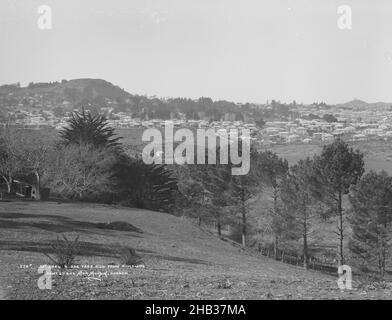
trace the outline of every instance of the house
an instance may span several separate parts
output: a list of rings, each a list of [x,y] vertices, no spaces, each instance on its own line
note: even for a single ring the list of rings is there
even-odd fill
[[[322,140],[322,141],[331,142],[334,140],[334,136],[331,134],[325,133],[324,135],[323,133]]]
[[[12,187],[16,194],[19,196],[26,198],[33,198],[32,196],[36,194],[36,190],[34,186],[31,184],[24,182],[16,180],[13,181],[13,185]],[[34,189],[34,194],[33,191],[33,187]]]
[[[37,200],[38,190],[37,185],[17,180],[14,180],[13,187],[14,192],[15,190],[15,194],[26,199]],[[40,191],[40,200],[47,200],[49,199],[50,189],[48,188],[41,188]]]

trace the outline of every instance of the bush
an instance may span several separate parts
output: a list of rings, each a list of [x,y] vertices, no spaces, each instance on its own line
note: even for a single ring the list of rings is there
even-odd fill
[[[98,223],[98,228],[103,229],[121,231],[128,231],[133,232],[142,233],[144,232],[140,229],[134,226],[133,225],[123,221],[113,221],[115,222],[105,223]]]
[[[143,263],[142,259],[141,258],[136,252],[136,250],[132,248],[122,247],[119,251],[119,256],[121,265],[128,265],[133,266],[142,265]]]
[[[79,235],[72,241],[68,240],[68,238],[63,234],[63,241],[58,237],[54,244],[52,246],[53,251],[55,256],[53,258],[48,254],[44,253],[54,264],[54,265],[58,266],[63,269],[72,267],[74,263],[76,257],[80,252],[80,247],[78,242],[79,240]]]

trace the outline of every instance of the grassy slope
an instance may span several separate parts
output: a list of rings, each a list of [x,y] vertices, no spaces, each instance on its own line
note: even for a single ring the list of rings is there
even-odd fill
[[[389,141],[374,140],[372,141],[350,143],[352,147],[359,150],[364,153],[365,169],[368,171],[373,170],[377,171],[384,170],[391,174],[392,174],[392,151]],[[300,160],[307,157],[311,157],[315,154],[320,154],[322,149],[322,145],[315,145],[294,144],[290,145],[280,145],[274,146],[270,149],[280,156],[288,160],[290,164],[294,164]]]
[[[376,140],[369,140],[371,141],[350,142],[350,144],[354,149],[358,149],[364,153],[365,167],[367,171],[373,170],[377,171],[384,170],[391,174],[392,174],[392,149],[390,146],[390,141]],[[266,148],[276,153],[281,157],[287,159],[290,165],[294,164],[300,160],[309,157],[313,157],[314,154],[320,154],[322,149],[322,145],[316,144],[289,144],[285,145],[277,145]],[[139,128],[134,128],[132,129],[120,129],[116,131],[122,138],[123,136],[122,142],[126,148],[135,148],[142,150],[143,146],[148,143],[142,142],[141,138],[143,130]]]
[[[369,291],[362,295],[363,288],[343,293],[338,290],[335,278],[302,269],[251,254],[221,240],[184,220],[167,214],[142,210],[90,204],[67,204],[24,202],[0,203],[0,288],[7,292],[8,298],[35,299],[73,298],[86,299],[132,299],[201,298],[205,299],[262,298],[315,298],[388,297],[387,291]],[[60,231],[72,238],[78,234],[82,243],[82,253],[78,260],[78,264],[106,265],[110,263],[118,263],[115,249],[120,245],[134,247],[142,257],[146,265],[144,269],[124,269],[128,274],[102,277],[101,281],[89,279],[85,276],[55,276],[53,289],[41,291],[37,287],[37,265],[51,262],[41,252],[50,252],[50,241],[54,239]],[[143,230],[143,233],[104,230],[97,228],[96,222],[125,221]],[[21,269],[18,264],[32,264],[28,269]]]

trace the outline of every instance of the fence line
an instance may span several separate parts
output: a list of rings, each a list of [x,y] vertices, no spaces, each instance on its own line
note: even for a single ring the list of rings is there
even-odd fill
[[[330,274],[337,274],[337,267],[332,264],[327,264],[320,261],[316,257],[310,256],[308,260],[308,268],[311,269],[323,272]],[[293,265],[300,266],[304,266],[304,258],[302,254],[301,256],[286,252],[283,250],[278,250],[277,253],[276,260]],[[262,247],[259,245],[257,251],[263,255],[269,258],[274,258],[274,251],[267,247]]]

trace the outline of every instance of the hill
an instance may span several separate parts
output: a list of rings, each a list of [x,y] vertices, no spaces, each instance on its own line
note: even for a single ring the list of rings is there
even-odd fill
[[[0,109],[13,109],[18,106],[37,108],[46,110],[61,106],[68,105],[69,109],[78,108],[82,105],[87,105],[98,110],[104,107],[111,107],[118,111],[132,112],[134,115],[151,118],[156,116],[167,118],[176,113],[185,113],[188,118],[198,118],[201,112],[205,116],[218,120],[224,115],[239,120],[249,117],[256,119],[262,117],[271,119],[283,117],[284,118],[290,115],[289,108],[295,109],[297,105],[278,103],[272,99],[271,108],[265,109],[263,105],[251,103],[239,104],[225,100],[217,101],[204,97],[194,100],[178,97],[167,99],[162,99],[155,97],[148,97],[129,93],[120,87],[102,79],[83,78],[83,79],[64,80],[45,83],[30,83],[25,87],[21,87],[19,83],[0,85]],[[345,103],[337,104],[337,107],[349,109],[383,109],[392,107],[392,103],[380,102],[370,103],[357,99]]]
[[[339,107],[351,109],[382,109],[389,108],[392,104],[392,103],[381,102],[369,103],[362,100],[356,99],[353,100],[342,104],[340,104],[336,105]]]
[[[132,96],[124,90],[117,86],[116,86],[109,82],[101,79],[75,79],[73,80],[62,80],[61,82],[39,83],[31,83],[26,87],[11,86],[7,85],[0,87],[0,94],[14,93],[15,95],[19,96],[35,94],[47,94],[57,95],[58,99],[62,97],[67,98],[67,95],[73,90],[76,92],[87,97],[95,98],[99,96],[111,99],[122,98],[124,99]]]
[[[354,281],[357,288],[349,292],[340,292],[336,283],[336,278],[281,263],[244,250],[218,238],[184,219],[163,213],[118,207],[81,203],[3,202],[0,208],[0,290],[10,299],[185,299],[189,298],[216,299],[266,299],[365,298],[387,298],[385,290],[371,291],[363,293],[364,288]],[[71,240],[78,234],[80,237],[81,251],[76,263],[80,266],[96,266],[88,271],[101,271],[101,275],[54,275],[52,290],[39,290],[37,286],[37,269],[39,265],[51,262],[42,252],[51,253],[53,241],[59,233],[67,235]],[[120,246],[133,247],[145,262],[145,268],[121,269],[125,274],[105,275],[102,266],[112,266],[118,263],[117,250]],[[123,221],[135,227],[127,231],[117,231],[102,228],[102,222]]]
[[[150,97],[131,94],[119,87],[107,81],[100,79],[84,79],[64,80],[46,83],[31,83],[25,87],[21,87],[20,83],[0,86],[0,119],[7,119],[7,112],[12,114],[17,111],[33,110],[38,113],[42,111],[53,110],[56,116],[64,116],[66,112],[83,107],[97,113],[102,113],[110,117],[111,112],[125,112],[136,118],[147,119],[169,119],[173,118],[202,119],[207,121],[236,120],[255,123],[263,127],[265,120],[271,121],[276,120],[288,120],[298,116],[298,105],[294,102],[289,104],[277,102],[272,100],[270,105],[264,105],[253,103],[236,103],[224,100],[214,101],[206,96],[195,100],[179,97],[167,98]],[[360,100],[353,100],[336,106],[347,109],[381,109],[390,108],[392,104],[382,102],[370,103]]]
[[[136,118],[149,119],[169,119],[175,116],[179,119],[185,115],[189,119],[198,119],[202,118],[208,120],[212,119],[219,120],[223,118],[242,120],[246,119],[261,120],[262,114],[259,105],[246,103],[242,105],[227,101],[214,101],[209,98],[202,97],[196,100],[184,98],[176,98],[164,99],[137,95],[133,95],[107,81],[99,79],[75,79],[70,81],[65,80],[47,83],[31,83],[26,87],[22,87],[18,84],[0,86],[0,110],[9,111],[36,109],[34,111],[57,109],[57,114],[61,116],[66,112],[83,107],[98,113],[104,113],[109,110],[117,112],[127,112]]]
[[[134,105],[131,100],[136,98],[121,88],[109,82],[99,79],[75,79],[70,81],[65,80],[47,83],[30,83],[27,87],[22,87],[18,84],[0,86],[0,112],[4,113],[7,112],[12,116],[19,111],[31,111],[42,114],[42,111],[53,111],[56,116],[60,117],[65,115],[65,113],[83,107],[97,113],[101,113],[105,109],[111,108],[120,111],[125,109],[124,105],[127,100],[129,107]],[[4,114],[2,118],[7,118]]]

